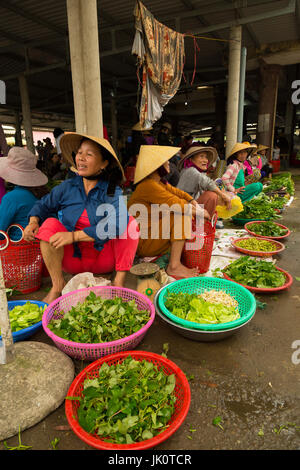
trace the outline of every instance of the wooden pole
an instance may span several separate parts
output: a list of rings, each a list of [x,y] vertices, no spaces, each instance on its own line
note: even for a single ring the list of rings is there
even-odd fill
[[[27,80],[24,74],[19,75],[19,85],[22,105],[23,123],[25,134],[27,149],[31,151],[31,152],[35,154],[35,149],[33,139],[32,125],[31,116],[30,102],[29,95]]]
[[[0,259],[0,325],[2,340],[2,344],[0,344],[0,364],[7,364],[13,361],[14,357],[14,350],[13,339],[11,330],[8,310],[8,306],[5,287],[2,267],[1,256]]]

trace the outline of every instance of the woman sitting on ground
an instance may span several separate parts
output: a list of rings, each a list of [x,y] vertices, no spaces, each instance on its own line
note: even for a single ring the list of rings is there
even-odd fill
[[[129,217],[124,201],[120,185],[124,175],[123,170],[113,149],[107,140],[76,133],[65,133],[60,142],[63,155],[72,164],[72,151],[76,154],[75,158],[77,175],[55,187],[50,193],[34,206],[29,215],[29,223],[25,230],[24,238],[29,241],[36,239],[40,240],[41,252],[52,281],[52,288],[44,301],[49,303],[59,297],[65,285],[63,271],[73,274],[88,272],[99,274],[109,273],[115,270],[116,274],[113,285],[122,287],[125,281],[126,273],[132,266],[138,243],[137,225],[134,219]],[[51,217],[51,213],[62,212],[62,223],[56,218]]]
[[[20,147],[14,147],[9,150],[7,157],[0,158],[0,174],[4,181],[13,185],[11,189],[3,196],[0,207],[0,230],[6,232],[9,226],[13,224],[19,225],[23,228],[27,227],[28,214],[40,197],[44,195],[48,192],[46,186],[49,178],[36,168],[37,161],[37,157],[27,149]]]
[[[267,178],[272,178],[273,168],[271,164],[269,162],[266,154],[269,149],[269,147],[264,145],[258,145],[256,152],[256,153],[261,160],[262,163],[261,174],[262,179]]]
[[[216,210],[216,205],[225,205],[230,208],[232,196],[225,191],[221,191],[214,181],[206,175],[206,173],[208,166],[212,166],[217,159],[217,153],[215,147],[203,147],[196,143],[191,146],[186,152],[183,159],[179,162],[180,177],[177,188],[191,195],[198,204],[203,204],[204,207],[212,217]]]
[[[262,183],[258,182],[246,185],[245,180],[245,168],[244,163],[256,147],[246,142],[244,143],[236,143],[227,160],[227,168],[222,177],[222,181],[226,190],[237,194],[243,202],[247,201],[251,199],[262,191],[263,187]]]
[[[178,152],[179,148],[164,146],[141,146],[140,153],[138,157],[134,184],[138,184],[130,199],[128,205],[130,213],[136,216],[139,211],[140,231],[140,238],[137,253],[140,257],[157,257],[165,254],[170,251],[170,259],[166,271],[168,275],[177,278],[187,278],[198,275],[197,269],[190,269],[181,264],[181,256],[185,241],[191,237],[192,220],[191,215],[201,214],[205,219],[210,219],[208,212],[201,209],[192,196],[172,186],[165,181],[165,177],[169,172],[169,160]],[[159,206],[163,211],[159,212]],[[156,214],[158,219],[154,220]],[[176,210],[173,205],[177,205]]]

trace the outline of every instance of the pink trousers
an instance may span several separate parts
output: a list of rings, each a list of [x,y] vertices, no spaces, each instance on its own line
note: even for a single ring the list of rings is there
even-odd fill
[[[139,232],[138,225],[133,217],[130,217],[125,236],[107,241],[101,251],[95,250],[93,242],[79,242],[79,246],[81,253],[81,258],[77,258],[73,257],[73,253],[74,249],[73,245],[66,245],[64,248],[64,255],[62,265],[63,271],[72,274],[76,274],[84,272],[90,272],[94,274],[102,274],[114,271],[129,271],[133,264],[139,240]],[[38,239],[48,242],[52,235],[59,232],[67,232],[67,230],[61,222],[55,218],[49,218],[42,224],[36,237]],[[134,238],[129,237],[132,233],[137,233]]]

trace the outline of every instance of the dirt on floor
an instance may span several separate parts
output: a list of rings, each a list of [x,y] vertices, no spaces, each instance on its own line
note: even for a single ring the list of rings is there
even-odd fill
[[[168,343],[168,358],[177,364],[185,373],[189,380],[191,391],[191,406],[186,419],[178,431],[155,450],[237,449],[252,450],[300,450],[300,270],[299,266],[300,250],[300,203],[298,198],[300,193],[300,180],[299,171],[295,171],[295,180],[296,192],[293,204],[283,212],[282,223],[292,229],[292,234],[285,243],[286,249],[283,253],[277,256],[277,264],[294,276],[294,282],[290,289],[275,295],[260,295],[258,299],[267,304],[264,309],[258,309],[252,321],[234,335],[219,342],[201,343],[184,338],[171,329],[157,317],[144,339],[136,349],[150,351],[159,354],[163,352],[163,345]],[[55,447],[59,450],[94,450],[82,441],[69,428],[63,405],[38,424],[22,432],[22,442],[36,450],[51,450],[58,439]],[[31,299],[40,300],[45,296],[45,290],[50,282],[46,278],[42,287],[37,293],[31,294]],[[54,344],[42,330],[29,339],[31,340]],[[81,361],[75,361],[76,374],[88,364]],[[134,288],[136,280],[133,276],[129,275],[127,283],[128,287]],[[9,446],[17,445],[18,437],[14,436],[6,441]],[[0,441],[0,449],[4,450],[4,445]],[[19,296],[15,299],[26,298],[29,296]]]

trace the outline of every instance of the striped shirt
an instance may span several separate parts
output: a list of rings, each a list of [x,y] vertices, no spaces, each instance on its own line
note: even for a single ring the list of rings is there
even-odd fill
[[[224,185],[226,190],[229,191],[234,192],[235,190],[234,186],[233,186],[238,175],[240,171],[240,170],[244,170],[244,166],[243,163],[236,160],[231,164],[228,166],[226,171],[223,175],[222,177],[222,181]]]

